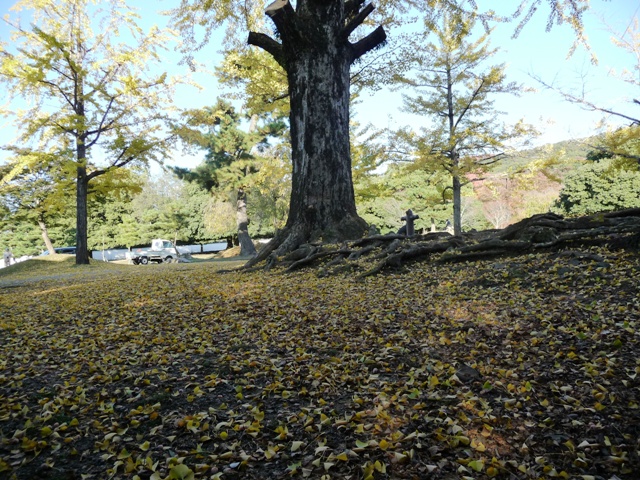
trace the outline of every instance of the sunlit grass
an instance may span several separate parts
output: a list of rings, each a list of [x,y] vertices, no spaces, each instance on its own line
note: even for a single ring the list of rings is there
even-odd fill
[[[59,275],[77,274],[81,273],[101,271],[107,269],[122,269],[122,266],[91,259],[89,265],[75,265],[75,255],[61,254],[53,254],[34,258],[0,269],[0,280],[22,280],[32,278]]]
[[[169,264],[132,265],[127,261],[106,262],[91,259],[89,265],[75,265],[75,255],[61,254],[54,254],[37,257],[0,269],[0,281],[15,281],[60,276],[75,276],[87,274],[118,272],[130,271],[151,273],[158,269],[180,269],[191,268],[203,264],[216,264],[218,269],[235,269],[241,267],[246,263],[247,259],[238,257],[226,258],[199,255],[192,258],[191,263]]]

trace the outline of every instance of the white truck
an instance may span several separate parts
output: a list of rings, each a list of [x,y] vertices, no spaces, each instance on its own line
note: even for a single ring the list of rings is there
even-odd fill
[[[161,239],[154,239],[151,243],[151,248],[136,248],[126,253],[126,257],[131,263],[136,264],[146,265],[150,262],[160,263],[164,262],[169,263],[179,261],[180,255],[178,249],[172,241]]]

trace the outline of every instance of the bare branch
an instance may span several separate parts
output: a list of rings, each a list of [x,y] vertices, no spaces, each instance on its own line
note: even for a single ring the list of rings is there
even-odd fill
[[[476,164],[484,166],[491,165],[500,161],[506,156],[504,152],[500,152],[477,161]]]
[[[57,84],[47,80],[40,80],[39,83],[46,85],[59,92],[64,99],[75,112],[75,105],[73,101],[61,87],[61,86]]]
[[[625,119],[637,125],[640,124],[640,118],[633,117],[613,110],[601,107],[587,100],[584,96],[577,96],[560,89],[544,81],[539,76],[531,75],[533,79],[546,88],[556,92],[564,98],[568,102],[580,105],[586,110],[591,111],[597,111]],[[640,104],[640,101],[634,99],[632,103]]]
[[[282,45],[266,34],[253,32],[249,32],[248,40],[248,44],[261,48],[272,55],[278,64],[285,68],[285,63]]]

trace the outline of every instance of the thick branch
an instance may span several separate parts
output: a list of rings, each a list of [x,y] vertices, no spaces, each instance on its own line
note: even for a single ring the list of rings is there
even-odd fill
[[[248,44],[256,46],[271,54],[280,66],[285,67],[284,53],[283,52],[282,45],[267,35],[262,33],[250,32],[249,31]]]
[[[354,44],[352,44],[352,58],[351,62],[353,62],[371,50],[372,50],[381,45],[386,39],[386,34],[382,26],[379,26],[378,28],[365,37]]]
[[[268,5],[265,10],[265,13],[272,18],[275,16],[290,15],[294,13],[293,8],[288,0],[276,0]],[[273,21],[276,22],[276,20]]]
[[[291,27],[296,24],[295,17],[295,12],[289,1],[290,0],[276,0],[265,9],[265,13],[271,18],[275,25],[278,33],[284,40],[290,40],[295,41],[297,36],[294,28]]]
[[[364,4],[365,0],[346,0],[344,6],[344,13],[346,18],[348,18],[357,13],[360,8],[362,4]]]
[[[355,16],[351,19],[343,29],[342,33],[345,39],[349,37],[354,30],[364,22],[364,21],[374,9],[374,4],[370,3]]]

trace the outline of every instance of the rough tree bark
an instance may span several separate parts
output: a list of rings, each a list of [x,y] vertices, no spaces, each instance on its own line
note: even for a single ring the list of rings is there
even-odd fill
[[[88,228],[87,224],[88,210],[87,206],[88,184],[86,168],[78,166],[76,190],[76,206],[77,210],[76,225],[76,265],[89,264],[88,239]]]
[[[251,266],[268,258],[275,259],[304,243],[320,241],[331,243],[362,237],[367,228],[366,222],[357,215],[352,181],[349,136],[349,123],[350,65],[364,54],[383,43],[387,36],[381,26],[357,43],[350,43],[348,36],[364,21],[374,8],[371,4],[361,8],[365,0],[298,0],[295,11],[288,0],[278,0],[266,8],[266,14],[274,21],[281,43],[264,34],[250,32],[248,42],[269,52],[287,72],[290,98],[290,120],[293,168],[289,215],[286,225],[246,266]]]

